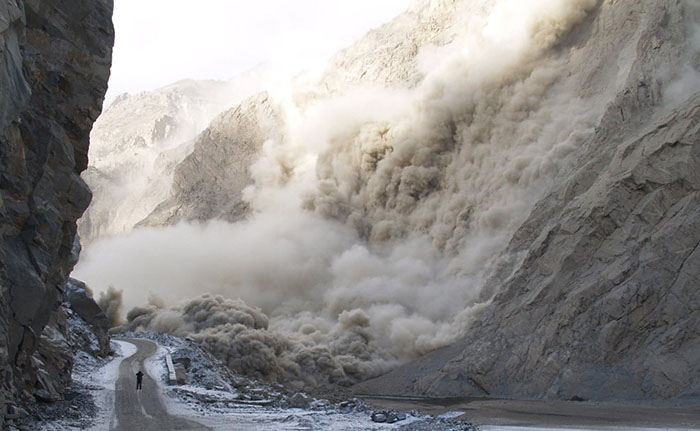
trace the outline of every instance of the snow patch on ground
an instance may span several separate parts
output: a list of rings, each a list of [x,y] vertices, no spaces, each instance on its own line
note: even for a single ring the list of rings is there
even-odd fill
[[[116,382],[119,376],[119,368],[123,359],[131,356],[137,351],[137,347],[133,344],[125,341],[111,340],[111,347],[115,354],[115,358],[104,366],[97,374],[91,374],[87,376],[84,373],[79,376],[74,375],[74,379],[81,377],[88,377],[94,381],[95,377],[100,381],[104,388],[114,390]]]
[[[133,354],[138,349],[131,343],[112,340],[110,346],[113,354],[108,358],[97,358],[83,351],[77,352],[74,357],[73,378],[72,388],[66,395],[66,400],[59,402],[54,405],[47,405],[46,409],[53,409],[53,418],[59,419],[38,421],[34,429],[44,431],[105,431],[110,429],[110,422],[113,417],[115,393],[115,384],[119,374],[119,367],[123,359]]]
[[[190,340],[156,334],[128,334],[153,340],[160,344],[156,354],[145,362],[146,371],[156,380],[164,395],[163,399],[170,414],[182,416],[200,423],[216,431],[265,431],[269,430],[282,431],[351,431],[361,430],[376,431],[385,430],[408,431],[465,431],[478,429],[465,422],[453,419],[463,412],[448,412],[437,418],[414,411],[405,414],[405,419],[392,423],[376,423],[371,420],[372,409],[361,401],[352,399],[334,406],[326,400],[317,400],[307,395],[293,394],[281,386],[265,385],[234,374]],[[66,417],[60,420],[39,423],[36,429],[44,431],[106,431],[114,427],[114,412],[115,386],[122,360],[136,352],[136,346],[128,342],[112,340],[112,359],[100,359],[83,352],[76,353],[73,390],[79,394],[71,403]],[[602,426],[598,427],[547,427],[481,426],[482,431],[658,431],[690,431],[685,428],[637,428]],[[175,361],[187,361],[188,384],[176,386],[167,385],[166,353],[171,353]],[[303,408],[295,408],[294,404],[300,400],[304,404]]]
[[[438,416],[438,418],[447,419],[453,419],[458,417],[464,415],[464,412],[458,411],[448,411]]]

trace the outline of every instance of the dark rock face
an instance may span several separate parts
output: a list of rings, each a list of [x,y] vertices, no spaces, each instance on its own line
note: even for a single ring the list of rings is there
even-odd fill
[[[87,167],[88,137],[92,124],[100,112],[109,74],[113,36],[111,0],[82,1],[2,0],[0,6],[0,163],[0,284],[0,366],[2,370],[0,385],[0,408],[6,412],[5,405],[32,394],[49,399],[60,395],[70,376],[72,361],[69,350],[58,333],[65,330],[65,312],[61,308],[64,284],[75,262],[73,250],[77,220],[88,205],[92,194],[78,175]],[[54,362],[50,371],[44,366],[49,356]]]

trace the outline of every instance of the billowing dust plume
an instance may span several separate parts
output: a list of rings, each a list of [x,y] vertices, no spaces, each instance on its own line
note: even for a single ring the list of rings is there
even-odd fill
[[[451,44],[424,47],[416,60],[423,80],[412,90],[356,86],[332,97],[303,101],[278,93],[276,100],[288,119],[284,141],[268,141],[251,170],[255,182],[244,194],[254,212],[248,220],[234,224],[218,221],[139,229],[120,237],[94,242],[83,255],[76,274],[94,287],[112,285],[124,290],[130,308],[125,328],[155,330],[195,338],[235,370],[272,381],[294,382],[302,386],[352,382],[384,372],[391,366],[454,341],[490,299],[492,292],[482,289],[482,279],[543,191],[566,170],[579,145],[592,131],[615,87],[580,95],[576,61],[584,62],[588,53],[557,45],[598,4],[596,0],[487,0],[481,1],[431,1],[413,11],[429,19],[432,14],[456,14]],[[166,299],[167,305],[148,299],[152,293]]]
[[[133,308],[127,315],[128,322],[123,328],[134,330],[142,328],[183,336],[191,336],[235,371],[266,381],[283,381],[299,387],[316,387],[331,384],[345,384],[376,371],[369,369],[372,359],[378,355],[378,349],[369,328],[369,317],[360,310],[346,311],[339,315],[336,323],[330,327],[327,321],[308,316],[297,321],[299,327],[294,331],[283,333],[270,328],[269,318],[261,309],[249,306],[241,300],[206,294],[173,308],[162,308],[162,304],[151,303],[146,306]]]
[[[112,286],[109,286],[106,291],[101,291],[97,303],[107,317],[110,329],[123,323],[123,291],[117,289]]]

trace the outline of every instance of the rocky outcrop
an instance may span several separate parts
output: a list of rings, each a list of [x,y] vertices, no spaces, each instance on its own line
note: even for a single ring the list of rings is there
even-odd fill
[[[367,84],[373,85],[380,83],[386,86],[399,87],[415,87],[425,75],[418,62],[419,52],[427,46],[443,46],[454,40],[456,32],[451,30],[460,16],[461,10],[471,6],[466,2],[453,2],[449,7],[443,8],[439,7],[437,2],[413,2],[410,8],[388,23],[370,31],[355,43],[340,51],[331,59],[320,81],[319,87],[330,93],[346,90],[348,86]]]
[[[51,311],[49,321],[43,329],[37,345],[36,352],[31,356],[36,373],[36,382],[32,394],[36,400],[44,403],[60,401],[63,397],[64,388],[70,387],[75,354],[82,351],[95,357],[105,357],[110,351],[107,318],[94,300],[84,283],[70,278],[65,284],[64,295],[65,302],[55,310]]]
[[[100,115],[91,133],[90,164],[82,176],[95,195],[93,200],[78,224],[81,241],[86,245],[96,238],[116,235],[130,231],[136,224],[145,218],[162,202],[169,198],[175,169],[193,150],[196,138],[209,124],[214,117],[260,91],[273,72],[270,67],[260,66],[226,81],[207,81],[183,80],[152,91],[119,95]]]
[[[73,251],[77,220],[88,205],[92,193],[78,175],[87,167],[88,136],[93,123],[99,114],[109,75],[113,37],[111,0],[82,1],[5,0],[0,2],[0,155],[2,161],[0,175],[0,349],[0,412],[0,426],[4,425],[3,416],[7,405],[32,396],[52,398],[54,393],[60,395],[70,376],[72,356],[58,333],[66,318],[60,306],[63,299],[63,285],[75,262]]]
[[[700,267],[700,98],[695,87],[681,96],[673,89],[688,76],[667,74],[667,67],[683,70],[688,53],[698,67],[691,43],[694,26],[686,21],[698,18],[691,5],[681,1],[650,2],[644,14],[634,15],[606,3],[589,24],[593,35],[616,13],[627,18],[621,29],[635,21],[634,60],[623,88],[607,109],[596,131],[579,150],[573,173],[543,197],[511,239],[503,259],[486,284],[484,300],[495,294],[461,340],[375,380],[358,385],[355,391],[447,396],[498,396],[570,399],[652,399],[691,396],[700,394],[700,297],[697,290]]]
[[[239,105],[217,116],[206,130],[198,136],[193,152],[180,163],[175,170],[170,196],[163,201],[140,225],[165,225],[174,224],[180,221],[219,219],[234,221],[241,219],[249,208],[242,198],[243,189],[252,183],[250,167],[258,157],[265,142],[270,139],[281,139],[283,124],[280,111],[264,92],[246,100]]]
[[[115,235],[129,230],[152,211],[158,203],[166,199],[172,178],[173,169],[192,150],[193,140],[215,115],[230,106],[228,84],[222,81],[198,81],[186,80],[153,91],[131,95],[126,93],[117,97],[97,120],[91,133],[90,166],[81,176],[94,192],[94,199],[79,223],[79,234],[83,244],[88,244],[97,237]]]
[[[695,97],[669,116],[653,122],[636,137],[621,143],[612,151],[606,148],[610,135],[602,130],[593,144],[605,158],[597,158],[581,166],[581,170],[539,205],[513,239],[510,250],[525,253],[523,261],[497,294],[492,305],[468,335],[462,360],[452,361],[442,370],[452,374],[457,369],[490,392],[575,399],[628,398],[664,398],[700,393],[700,301],[696,287],[700,256],[700,200],[700,145],[700,97]],[[597,164],[606,166],[594,176],[588,170]],[[417,383],[427,390],[435,381]],[[489,353],[475,360],[487,346]],[[499,367],[488,367],[486,357]]]
[[[73,320],[79,320],[83,322],[76,322],[73,326],[81,329],[80,331],[71,331],[70,335],[75,349],[90,353],[99,356],[106,356],[110,351],[108,329],[109,331],[109,322],[107,317],[93,297],[92,293],[83,282],[71,278],[66,282],[65,291],[66,306],[71,310],[70,314],[74,316]],[[82,330],[83,327],[88,330]]]

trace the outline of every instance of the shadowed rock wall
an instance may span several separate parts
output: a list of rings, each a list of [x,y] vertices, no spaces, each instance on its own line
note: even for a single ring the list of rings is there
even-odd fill
[[[89,132],[100,111],[108,80],[114,34],[111,19],[113,5],[111,0],[82,1],[78,0],[0,0],[0,194],[0,348],[0,426],[3,426],[7,405],[16,403],[19,398],[60,394],[70,378],[72,359],[61,340],[65,335],[65,318],[60,307],[65,282],[77,258],[75,247],[76,222],[90,202],[91,192],[78,175],[86,168]],[[55,361],[48,370],[47,358]]]

